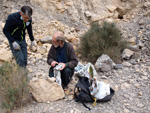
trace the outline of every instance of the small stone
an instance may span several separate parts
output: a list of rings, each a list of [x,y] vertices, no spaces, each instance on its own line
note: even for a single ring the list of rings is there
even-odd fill
[[[136,105],[138,106],[136,107],[140,107],[140,108],[144,107],[144,105],[140,103]]]
[[[114,69],[122,69],[123,67],[123,65],[121,64],[116,64],[114,67]]]
[[[117,91],[118,91],[118,85],[115,85],[114,90]]]
[[[59,112],[60,110],[61,109],[57,109],[56,112]]]
[[[37,47],[36,46],[32,46],[30,47],[31,51],[36,52],[37,51]]]
[[[138,96],[142,96],[142,92],[140,92],[139,91]]]
[[[124,109],[124,113],[129,113],[131,112],[127,109]]]
[[[28,68],[30,74],[31,73],[34,71],[30,68]]]
[[[123,83],[121,86],[122,91],[123,90],[126,89],[130,87],[130,84],[126,83]]]
[[[38,46],[42,46],[42,43],[40,42],[37,43]]]
[[[133,65],[128,62],[125,61],[121,64],[124,66],[131,67],[129,66]]]

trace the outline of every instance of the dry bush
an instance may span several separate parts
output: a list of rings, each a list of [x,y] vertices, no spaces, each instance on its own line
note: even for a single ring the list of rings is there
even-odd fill
[[[84,34],[80,37],[80,46],[78,50],[77,51],[81,54],[84,59],[93,63],[95,63],[98,57],[99,57],[103,54],[107,54],[113,61],[117,63],[121,61],[121,53],[127,46],[127,42],[121,38],[121,34],[120,30],[116,27],[114,23],[109,23],[105,22],[104,21],[103,26],[101,26],[97,23],[92,24],[90,29]]]
[[[1,106],[9,111],[14,109],[15,108],[20,107],[25,104],[31,102],[31,95],[29,91],[27,75],[28,74],[27,70],[23,68],[18,66],[15,64],[7,63],[6,61],[0,68],[0,96]]]

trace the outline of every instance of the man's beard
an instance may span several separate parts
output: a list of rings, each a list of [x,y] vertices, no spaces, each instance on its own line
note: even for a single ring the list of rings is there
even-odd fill
[[[55,48],[59,48],[61,46],[59,45],[54,45]]]

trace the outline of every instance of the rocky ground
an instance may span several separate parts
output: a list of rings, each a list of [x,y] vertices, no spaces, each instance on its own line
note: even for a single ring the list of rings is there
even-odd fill
[[[121,29],[123,34],[122,37],[128,41],[131,45],[129,49],[133,51],[132,57],[122,63],[123,66],[122,69],[113,69],[109,71],[105,72],[98,72],[98,80],[107,82],[115,90],[115,94],[110,102],[102,103],[98,103],[94,107],[91,102],[87,104],[92,110],[90,111],[87,109],[80,103],[75,102],[72,98],[72,91],[69,96],[67,91],[64,99],[55,102],[45,103],[40,103],[34,102],[23,107],[14,110],[13,113],[72,113],[129,113],[150,113],[150,74],[149,76],[150,70],[150,42],[149,44],[150,36],[150,11],[149,6],[150,4],[148,0],[138,0],[145,4],[139,4],[137,10],[132,10],[125,15],[123,15],[122,20],[118,20],[117,26]],[[65,31],[67,40],[72,40],[73,44],[75,38],[69,39],[69,37],[73,35],[73,37],[78,37],[77,29],[72,27],[72,29],[67,26],[62,25],[59,21],[55,21],[51,22],[48,22],[48,24],[42,23],[41,26],[47,26],[45,27],[41,27],[36,24],[32,25],[36,27],[34,29],[36,41],[38,42],[38,47],[36,52],[31,52],[28,47],[28,67],[30,74],[28,75],[30,79],[31,78],[36,75],[47,74],[48,76],[49,66],[46,61],[47,59],[47,53],[51,45],[49,42],[41,43],[45,35],[48,36],[47,41],[51,41],[49,36],[57,29],[62,30],[66,29],[69,31]],[[5,61],[5,58],[12,59],[7,57],[11,54],[8,43],[2,34],[0,32],[0,45],[1,49],[0,54],[0,58],[3,57],[0,61],[3,60]],[[37,23],[39,18],[39,20],[45,19],[47,17],[37,16],[36,17],[35,23]],[[2,11],[3,13],[9,4],[4,4],[7,6],[3,7]],[[42,31],[42,29],[49,30],[49,29],[52,31]],[[72,81],[71,86],[73,86],[76,84]],[[1,108],[0,113],[4,112]],[[4,57],[2,53],[6,52]],[[76,46],[77,39],[74,44]],[[38,36],[41,39],[37,39]],[[28,46],[29,48],[29,44],[27,40]],[[37,13],[38,15],[38,10]]]
[[[133,57],[134,61],[130,60],[124,61],[122,69],[116,69],[118,70],[112,69],[111,71],[105,72],[98,72],[98,80],[103,81],[104,81],[111,84],[109,85],[115,90],[115,94],[110,102],[104,103],[97,103],[94,107],[91,102],[86,105],[93,109],[90,111],[88,110],[80,103],[75,102],[73,99],[66,95],[65,99],[60,100],[55,102],[47,103],[41,103],[33,102],[32,104],[28,105],[27,106],[13,111],[13,113],[52,113],[56,112],[61,113],[97,113],[103,112],[104,113],[149,113],[150,111],[150,74],[149,76],[150,70],[150,56],[146,53],[149,53],[148,49],[145,45],[149,42],[140,39],[140,36],[148,32],[147,28],[145,27],[149,25],[149,23],[147,22],[142,24],[143,28],[142,29],[142,34],[138,34],[137,32],[139,32],[141,28],[139,25],[138,21],[134,22],[130,22],[130,26],[129,23],[121,23],[120,25],[124,30],[128,34],[132,33],[130,38],[130,35],[126,35],[131,40],[134,36],[139,37],[134,40],[130,41],[135,43],[138,45],[140,40],[142,43],[143,44],[142,49],[138,49],[141,46],[135,47],[136,46],[130,47],[140,54],[140,58],[135,58],[137,54]],[[36,73],[48,73],[49,66],[48,66],[46,62],[46,58],[42,59],[38,59],[34,65],[29,65],[28,67],[33,70],[30,76],[32,76]],[[146,39],[150,38],[145,35],[144,39]],[[137,30],[134,29],[135,25]],[[70,84],[74,86],[76,84]],[[149,19],[145,17],[144,19]]]
[[[150,70],[150,61],[148,56],[147,60],[146,60],[142,62],[136,63],[133,65],[124,65],[123,69],[114,70],[107,72],[99,72],[98,80],[101,80],[111,84],[109,85],[115,90],[115,94],[110,102],[104,103],[97,103],[94,107],[91,102],[86,105],[93,109],[90,111],[85,108],[81,103],[78,103],[73,100],[68,98],[70,96],[66,96],[65,99],[60,100],[55,102],[45,103],[41,103],[33,102],[33,103],[26,106],[13,111],[13,113],[56,113],[54,112],[61,113],[91,113],[89,112],[96,113],[101,113],[99,112],[108,113],[149,113],[150,111],[150,74],[149,76]],[[45,72],[48,72],[46,65]]]

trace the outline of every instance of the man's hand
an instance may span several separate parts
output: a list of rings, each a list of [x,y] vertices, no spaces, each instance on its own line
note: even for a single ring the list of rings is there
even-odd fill
[[[59,63],[55,61],[52,61],[51,64],[52,68],[53,67],[57,66],[55,65]]]
[[[33,46],[37,46],[37,43],[35,41],[31,41],[31,48]]]
[[[66,64],[64,63],[59,63],[59,65],[62,65],[62,69],[61,67],[60,71],[64,69],[66,66]]]
[[[12,44],[12,45],[15,51],[16,50],[20,50],[20,46],[15,40]]]

